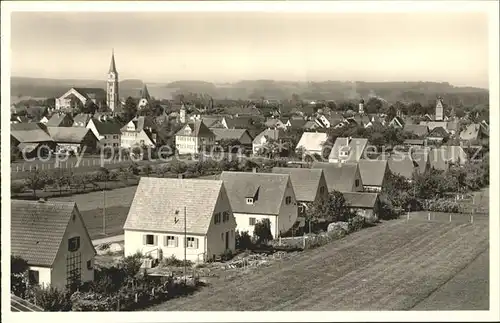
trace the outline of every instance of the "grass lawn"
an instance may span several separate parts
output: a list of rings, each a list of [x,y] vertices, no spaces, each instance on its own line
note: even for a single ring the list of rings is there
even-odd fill
[[[93,209],[91,210],[81,211],[82,216],[85,224],[90,235],[91,239],[95,239],[122,234],[123,234],[123,226],[127,217],[130,206],[114,206],[110,207],[106,207],[106,216],[105,220],[106,224],[106,235],[103,234],[103,212],[102,208]]]
[[[106,208],[117,206],[120,206],[129,208],[132,202],[137,186],[128,186],[130,187],[119,188],[104,192],[100,191],[92,192],[83,194],[79,194],[71,196],[61,197],[55,197],[50,200],[57,201],[75,201],[80,211],[86,211],[95,209],[99,207],[103,208],[104,199],[104,195],[106,199]]]
[[[248,272],[243,272],[234,279],[216,278],[205,288],[191,296],[171,300],[149,309],[154,311],[189,310],[389,310],[403,310],[410,309],[427,297],[471,262],[488,247],[488,230],[487,223],[455,223],[394,220],[350,235],[343,239],[267,267],[254,269]]]

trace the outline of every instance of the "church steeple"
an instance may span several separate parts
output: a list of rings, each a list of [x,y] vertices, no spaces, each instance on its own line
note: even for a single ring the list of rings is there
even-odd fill
[[[112,73],[111,72],[116,74],[117,73],[115,61],[114,54],[114,48],[112,51],[112,54],[110,66],[108,73]]]
[[[113,48],[110,66],[108,73],[107,82],[107,98],[106,102],[108,107],[111,111],[115,111],[118,106],[119,102],[119,91],[118,86],[119,82],[118,77],[118,73],[116,67],[114,54],[114,50]]]

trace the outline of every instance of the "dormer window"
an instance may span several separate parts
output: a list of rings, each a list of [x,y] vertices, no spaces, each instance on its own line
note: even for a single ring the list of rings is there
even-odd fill
[[[246,204],[250,205],[254,204],[254,198],[250,197],[247,197],[246,200]]]

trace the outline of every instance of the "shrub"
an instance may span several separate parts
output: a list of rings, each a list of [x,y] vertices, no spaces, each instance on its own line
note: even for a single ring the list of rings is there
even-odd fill
[[[27,274],[28,266],[27,261],[20,257],[11,255],[11,292],[20,297],[24,297],[23,296],[26,290],[27,278]]]
[[[112,311],[116,309],[116,298],[110,296],[106,296],[96,293],[85,293],[75,292],[70,298],[72,304],[71,309],[73,311]]]
[[[237,229],[235,235],[236,248],[239,249],[245,250],[246,249],[250,249],[252,246],[252,241],[250,236],[248,233],[248,231],[244,231],[240,233]]]
[[[143,255],[139,252],[135,254],[124,258],[121,263],[122,264],[122,268],[125,273],[128,277],[129,278],[133,278],[138,274],[143,262]]]
[[[435,212],[441,212],[456,213],[460,212],[460,205],[454,200],[446,199],[444,198],[442,199],[424,200],[423,205],[424,210]]]
[[[263,243],[265,243],[264,244],[273,239],[273,237],[271,231],[271,224],[269,219],[265,218],[255,224],[254,231],[254,235],[256,238],[258,244]]]
[[[227,261],[233,258],[233,253],[230,249],[226,249],[223,254],[222,257],[223,260],[226,261]]]
[[[357,215],[355,216],[349,220],[349,231],[352,232],[358,231],[362,229],[365,225],[365,218],[359,215]]]
[[[185,263],[187,267],[188,265],[189,267],[193,265],[193,262],[189,260],[186,260],[184,263],[184,260],[177,259],[173,254],[171,257],[164,258],[163,263],[166,266],[179,267],[183,267]]]
[[[28,299],[32,302],[41,307],[46,311],[70,311],[72,307],[70,296],[71,296],[69,292],[65,291],[61,291],[52,287],[48,288],[42,288],[38,286],[30,287]]]

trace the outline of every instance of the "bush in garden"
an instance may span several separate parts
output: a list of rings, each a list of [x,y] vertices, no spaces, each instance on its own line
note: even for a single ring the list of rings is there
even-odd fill
[[[28,266],[27,261],[22,258],[18,256],[11,256],[11,292],[20,297],[23,297],[24,293],[25,293],[28,280],[27,279],[27,274]]]
[[[222,257],[223,260],[226,261],[227,261],[233,258],[233,253],[230,249],[226,249],[223,254]]]
[[[177,259],[173,254],[171,257],[164,258],[163,263],[166,266],[179,267],[183,267],[185,262],[186,264],[186,266],[191,267],[193,264],[193,262],[189,260],[186,260],[184,263],[184,260]]]
[[[425,200],[423,204],[425,210],[435,212],[460,213],[458,212],[462,211],[460,209],[460,205],[454,200],[446,199],[442,198],[444,199]]]
[[[41,307],[46,311],[70,311],[72,307],[72,303],[70,298],[71,294],[66,291],[62,291],[51,287],[49,288],[43,288],[38,286],[34,286],[29,289],[28,295],[28,299],[35,304]]]
[[[124,271],[128,278],[133,278],[138,274],[143,262],[143,258],[144,258],[142,254],[138,252],[138,253],[135,254],[124,258],[121,263],[123,271]]]
[[[352,232],[358,231],[362,229],[365,225],[365,218],[359,215],[357,215],[355,216],[349,220],[349,231]]]
[[[252,240],[249,234],[248,235],[248,231],[244,231],[240,233],[237,229],[235,235],[236,248],[239,249],[243,250],[250,249],[252,246]]]
[[[117,298],[109,296],[105,296],[98,293],[86,293],[76,292],[70,297],[71,305],[72,303],[71,310],[74,311],[112,311],[116,310]]]
[[[254,235],[256,239],[258,244],[264,243],[265,244],[269,241],[273,239],[273,237],[271,231],[271,224],[269,219],[265,218],[255,223],[254,231]]]

